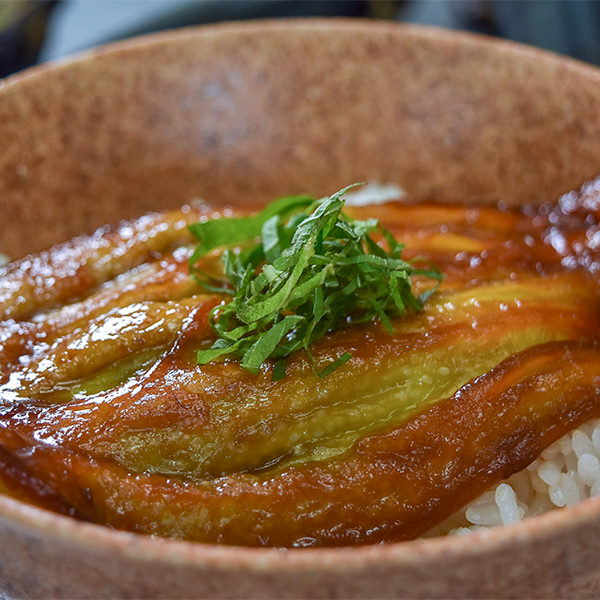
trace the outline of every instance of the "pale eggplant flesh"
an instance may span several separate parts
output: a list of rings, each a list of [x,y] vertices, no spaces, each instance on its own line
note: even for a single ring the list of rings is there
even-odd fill
[[[317,367],[348,351],[353,358],[327,377],[319,379],[303,351],[292,355],[284,380],[271,381],[272,364],[265,364],[257,376],[245,370],[233,359],[197,366],[194,354],[214,341],[208,313],[226,297],[206,292],[189,274],[188,261],[194,243],[186,225],[219,214],[204,207],[150,215],[84,236],[0,267],[0,491],[35,505],[119,529],[210,543],[281,546],[335,546],[407,540],[423,534],[496,483],[525,467],[556,439],[600,413],[600,186],[593,182],[552,205],[517,210],[426,202],[398,202],[346,209],[357,218],[377,217],[405,246],[405,258],[418,256],[437,265],[445,279],[422,311],[395,318],[392,334],[376,322],[334,331],[313,346]],[[218,252],[203,258],[203,270],[219,270]],[[413,283],[417,293],[432,284],[417,277]]]

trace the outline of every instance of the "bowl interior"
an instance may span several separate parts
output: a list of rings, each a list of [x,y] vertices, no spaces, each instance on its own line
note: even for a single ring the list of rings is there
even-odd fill
[[[548,201],[597,174],[600,140],[597,70],[540,52],[439,30],[349,22],[318,21],[222,26],[151,37],[139,43],[126,43],[69,64],[9,78],[0,96],[0,130],[6,143],[0,153],[0,210],[12,223],[0,235],[0,251],[15,257],[120,218],[181,204],[199,196],[216,203],[265,202],[279,195],[300,192],[324,194],[356,181],[375,180],[398,183],[411,195],[453,200],[518,203]]]
[[[15,258],[104,224],[152,210],[178,206],[200,196],[212,203],[237,205],[299,192],[326,194],[355,181],[394,182],[414,197],[516,205],[549,201],[596,175],[600,168],[600,74],[596,69],[535,50],[473,36],[395,25],[334,21],[295,21],[200,28],[124,43],[54,68],[40,68],[6,80],[0,94],[0,208],[5,224],[0,235],[0,251]],[[478,548],[463,540],[428,540],[382,548],[285,554],[208,547],[143,538],[69,521],[0,497],[0,530],[11,543],[0,564],[4,591],[16,595],[97,595],[232,596],[344,595],[410,596],[493,595],[504,589],[508,595],[550,595],[551,590],[573,592],[600,588],[600,576],[594,570],[600,503],[592,501],[566,513],[578,518],[552,515],[538,521],[549,526],[527,524],[475,538]],[[518,559],[546,554],[534,567],[514,569]],[[585,552],[577,568],[564,557],[583,543]],[[480,575],[502,573],[503,580],[481,584]],[[478,559],[479,571],[463,567],[466,556]],[[31,577],[27,566],[35,561],[42,575]],[[67,570],[56,551],[69,558]],[[113,587],[100,587],[108,576]]]

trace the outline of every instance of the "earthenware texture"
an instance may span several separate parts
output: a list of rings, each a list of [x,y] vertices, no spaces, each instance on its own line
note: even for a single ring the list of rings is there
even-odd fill
[[[107,223],[155,209],[176,206],[200,197],[222,204],[238,205],[296,192],[327,193],[354,181],[374,180],[398,183],[412,196],[479,203],[536,204],[553,199],[600,172],[600,71],[544,52],[474,36],[391,24],[342,21],[293,21],[214,26],[159,35],[117,45],[61,65],[37,68],[0,83],[0,252],[17,257]],[[360,548],[299,550],[227,548],[157,539],[116,531],[58,516],[0,496],[0,592],[10,597],[261,597],[265,598],[334,597],[600,597],[600,498],[485,534]]]

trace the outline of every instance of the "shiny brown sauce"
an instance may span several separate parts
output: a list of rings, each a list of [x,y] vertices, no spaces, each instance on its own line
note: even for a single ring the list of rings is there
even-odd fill
[[[285,380],[272,382],[268,365],[255,377],[233,361],[197,367],[193,352],[213,340],[207,314],[223,298],[205,293],[189,276],[187,262],[192,242],[185,225],[215,214],[190,208],[165,214],[154,214],[85,236],[0,267],[0,491],[33,504],[117,528],[184,539],[231,544],[288,546],[360,544],[417,538],[498,481],[523,468],[564,433],[600,413],[600,253],[600,184],[595,181],[551,205],[521,210],[405,202],[347,209],[358,218],[376,217],[406,245],[405,257],[423,256],[437,264],[446,278],[423,312],[395,320],[393,335],[376,323],[339,330],[315,345],[317,364],[350,350],[354,358],[323,381],[315,376],[302,352],[292,358]],[[205,268],[217,268],[218,256],[210,256]]]

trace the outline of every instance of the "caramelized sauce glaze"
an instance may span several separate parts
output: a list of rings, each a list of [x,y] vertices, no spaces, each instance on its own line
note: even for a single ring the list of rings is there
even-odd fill
[[[526,466],[546,447],[569,430],[600,413],[599,182],[593,182],[551,206],[513,210],[427,203],[398,203],[346,209],[357,218],[376,217],[406,244],[405,257],[423,256],[436,263],[446,278],[423,312],[395,319],[393,335],[376,323],[340,330],[314,345],[315,359],[323,364],[347,350],[354,358],[325,379],[317,378],[303,353],[293,356],[284,380],[272,383],[268,364],[255,377],[233,362],[196,366],[194,351],[213,341],[207,314],[224,298],[204,292],[189,276],[187,262],[193,244],[185,225],[215,215],[205,208],[154,214],[82,237],[0,268],[0,491],[45,508],[121,529],[184,539],[231,544],[288,546],[361,544],[416,538],[497,482]],[[219,269],[217,255],[206,258],[205,268]],[[415,280],[417,291],[428,282]]]

